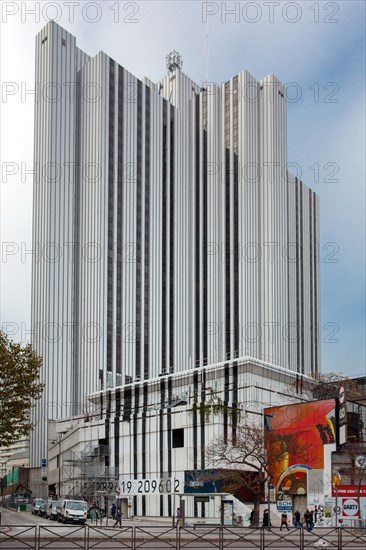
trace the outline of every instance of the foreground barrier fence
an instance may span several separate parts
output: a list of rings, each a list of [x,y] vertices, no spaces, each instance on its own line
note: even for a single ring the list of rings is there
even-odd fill
[[[127,549],[132,550],[153,549],[157,550],[208,549],[220,550],[229,549],[283,549],[287,548],[303,550],[311,548],[327,548],[335,550],[364,550],[366,546],[366,530],[362,528],[319,528],[309,532],[301,528],[292,528],[288,531],[282,531],[278,528],[264,529],[204,525],[200,524],[192,527],[142,526],[122,526],[122,528],[58,525],[52,526],[19,526],[9,525],[0,527],[0,550],[22,549],[43,550],[68,550],[72,549],[93,550],[118,550]]]

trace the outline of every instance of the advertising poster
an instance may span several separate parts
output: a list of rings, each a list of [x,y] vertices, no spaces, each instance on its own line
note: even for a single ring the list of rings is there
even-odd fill
[[[324,445],[336,443],[335,428],[335,399],[318,401],[294,404],[268,408],[264,409],[265,421],[265,442],[267,450],[269,456],[273,457],[277,454],[279,458],[270,465],[272,477],[271,482],[276,486],[277,499],[281,500],[284,495],[301,495],[307,493],[307,475],[310,470],[318,470],[319,474],[318,479],[314,479],[312,483],[314,496],[314,501],[320,499],[319,495],[322,491],[321,471],[324,467]],[[278,454],[278,448],[285,444],[288,452]],[[316,485],[318,490],[314,489]]]

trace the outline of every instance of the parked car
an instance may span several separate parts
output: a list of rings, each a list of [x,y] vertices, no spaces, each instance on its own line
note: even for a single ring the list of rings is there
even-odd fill
[[[84,524],[87,518],[87,502],[79,500],[62,499],[57,507],[57,520],[64,523],[70,522],[73,523],[79,523]]]
[[[47,501],[45,500],[42,502],[41,502],[38,513],[39,516],[45,516],[47,511]]]
[[[56,520],[57,518],[57,506],[61,505],[59,500],[53,500],[49,499],[47,502],[47,506],[45,516],[47,519]]]
[[[39,513],[44,505],[45,506],[47,503],[45,500],[40,498],[37,498],[33,500],[32,509],[32,514],[35,515],[43,515]]]

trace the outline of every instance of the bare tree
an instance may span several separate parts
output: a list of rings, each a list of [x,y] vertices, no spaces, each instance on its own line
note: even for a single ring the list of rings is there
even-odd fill
[[[289,397],[297,398],[303,398],[304,400],[327,399],[338,397],[340,387],[344,387],[347,400],[358,401],[365,398],[364,391],[359,386],[356,380],[350,378],[339,372],[329,372],[327,373],[314,373],[311,377],[297,376],[295,380],[287,386],[286,399],[287,403]]]
[[[256,421],[246,418],[236,425],[231,438],[220,435],[213,439],[206,447],[206,459],[211,468],[221,468],[220,477],[230,483],[242,486],[252,491],[254,498],[254,504],[252,526],[259,526],[259,509],[261,498],[264,494],[266,485],[270,481],[272,468],[290,452],[297,455],[305,453],[305,449],[291,448],[292,444],[290,436],[277,436],[271,433],[271,451],[267,453],[265,442],[265,428]]]

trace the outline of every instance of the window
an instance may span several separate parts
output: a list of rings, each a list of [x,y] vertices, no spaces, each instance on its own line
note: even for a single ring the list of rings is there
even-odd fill
[[[179,448],[184,447],[184,428],[180,428],[178,429],[174,429],[172,432],[172,447],[175,448]]]

